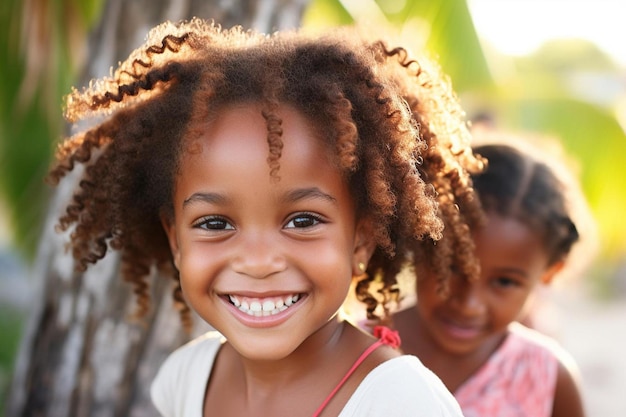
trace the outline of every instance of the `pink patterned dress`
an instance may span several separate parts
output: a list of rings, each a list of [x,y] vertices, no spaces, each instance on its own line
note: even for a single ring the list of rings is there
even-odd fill
[[[510,333],[502,344],[473,376],[460,386],[454,394],[461,407],[465,417],[551,417],[559,363],[559,358],[566,354],[556,341],[518,323],[513,323],[510,327]]]

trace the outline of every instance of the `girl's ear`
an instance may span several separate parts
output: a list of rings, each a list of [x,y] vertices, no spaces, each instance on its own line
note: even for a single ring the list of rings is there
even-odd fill
[[[179,270],[180,254],[179,245],[175,226],[172,217],[174,216],[169,216],[161,212],[160,217],[162,226],[167,236],[175,267]]]
[[[352,272],[353,276],[359,276],[364,274],[370,259],[376,247],[376,243],[373,237],[373,231],[372,222],[368,219],[363,219],[358,222],[356,231],[352,265]]]
[[[549,267],[547,271],[543,274],[541,278],[541,282],[546,285],[550,284],[554,278],[563,268],[565,264],[566,263],[562,260],[555,263]]]

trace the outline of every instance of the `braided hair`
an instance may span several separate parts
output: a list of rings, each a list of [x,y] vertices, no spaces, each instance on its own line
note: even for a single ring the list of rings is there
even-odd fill
[[[474,151],[487,159],[487,170],[473,177],[474,187],[480,198],[485,211],[492,212],[504,217],[513,217],[525,224],[540,235],[548,257],[548,265],[552,265],[565,259],[574,245],[579,239],[579,232],[570,214],[564,185],[549,166],[516,148],[505,144],[487,144],[474,147]]]

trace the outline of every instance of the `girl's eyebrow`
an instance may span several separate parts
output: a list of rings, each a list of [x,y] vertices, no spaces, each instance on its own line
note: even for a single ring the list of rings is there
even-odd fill
[[[526,270],[519,268],[507,267],[503,267],[505,268],[500,268],[498,269],[498,273],[510,274],[515,275],[520,278],[527,279],[529,278]]]
[[[190,204],[197,202],[203,202],[213,204],[222,204],[226,203],[228,199],[224,196],[220,194],[216,193],[206,192],[198,192],[193,194],[189,197],[183,201],[183,209]]]
[[[316,187],[311,187],[309,188],[305,188],[292,190],[287,193],[282,199],[286,202],[295,202],[306,199],[321,199],[337,205],[337,199],[329,194],[322,191]]]
[[[336,198],[316,187],[312,187],[308,188],[297,189],[289,191],[283,198],[283,201],[288,202],[295,202],[307,199],[322,199],[334,204],[338,203],[337,202]],[[202,202],[212,204],[224,204],[228,202],[228,198],[221,194],[209,192],[196,192],[183,201],[183,208],[191,204],[198,202]]]

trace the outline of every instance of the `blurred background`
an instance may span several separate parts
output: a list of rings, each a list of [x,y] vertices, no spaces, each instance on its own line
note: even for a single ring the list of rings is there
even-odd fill
[[[626,206],[626,47],[622,0],[299,0],[304,6],[301,24],[314,30],[356,22],[374,28],[383,25],[403,37],[415,50],[434,56],[450,77],[469,119],[487,120],[498,129],[559,140],[581,183],[598,227],[598,253],[592,265],[584,273],[551,289],[537,324],[558,339],[580,364],[589,416],[626,416],[626,404],[622,399],[626,378],[626,364],[620,353],[626,342],[626,226],[621,209]],[[2,411],[23,326],[31,308],[38,300],[33,289],[38,278],[33,272],[46,212],[53,192],[43,181],[56,141],[68,130],[61,116],[62,97],[83,81],[89,39],[102,17],[108,2],[104,0],[2,0],[0,7],[0,405]],[[130,48],[137,46],[142,39],[135,39]]]

